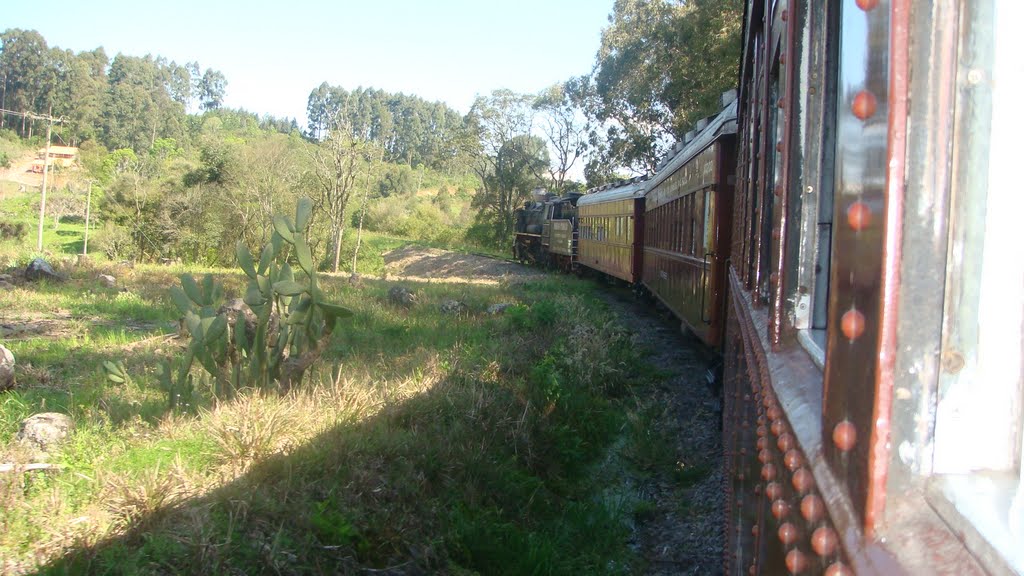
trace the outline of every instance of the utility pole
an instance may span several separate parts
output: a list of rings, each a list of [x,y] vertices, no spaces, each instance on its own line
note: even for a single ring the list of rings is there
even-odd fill
[[[47,118],[48,122],[45,153],[43,161],[43,176],[41,192],[40,210],[38,226],[37,252],[42,252],[43,248],[43,235],[45,212],[49,158],[51,142],[50,143],[53,118],[48,113]]]
[[[92,180],[90,179],[86,181],[88,186],[87,197],[87,204],[85,220],[85,227],[83,247],[83,255],[87,255],[90,219],[91,199]]]

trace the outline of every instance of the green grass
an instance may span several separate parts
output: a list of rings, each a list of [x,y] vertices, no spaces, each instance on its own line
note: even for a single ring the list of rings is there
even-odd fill
[[[126,291],[99,288],[94,277],[107,263],[63,266],[68,282],[21,287],[0,295],[7,321],[24,317],[61,318],[62,332],[4,342],[17,356],[19,389],[0,396],[0,455],[13,461],[26,458],[12,440],[22,417],[45,410],[67,412],[77,428],[58,457],[61,471],[35,474],[22,486],[9,475],[0,478],[0,553],[8,572],[149,574],[165,572],[208,573],[338,573],[411,564],[426,572],[501,574],[619,574],[636,565],[629,547],[628,523],[637,506],[593,472],[630,427],[633,394],[648,381],[629,343],[587,283],[563,276],[522,284],[482,285],[404,282],[417,293],[417,304],[408,310],[387,302],[388,282],[368,278],[357,288],[342,278],[325,280],[326,296],[355,310],[355,316],[336,331],[324,357],[300,389],[287,395],[244,392],[231,401],[217,402],[202,388],[187,411],[170,412],[153,370],[160,358],[179,356],[182,342],[165,338],[177,316],[165,293],[182,269],[139,266],[117,276]],[[123,361],[132,380],[118,385],[104,377],[102,361]],[[367,235],[365,263],[398,244],[394,240]],[[239,293],[244,282],[240,272],[215,271],[229,292]],[[440,314],[439,305],[449,298],[465,303],[468,311],[456,316]],[[484,310],[498,301],[517,304],[503,316],[489,316]],[[341,366],[341,380],[334,381],[333,366]]]

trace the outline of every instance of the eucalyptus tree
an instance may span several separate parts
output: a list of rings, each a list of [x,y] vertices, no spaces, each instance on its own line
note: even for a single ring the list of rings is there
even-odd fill
[[[219,71],[208,68],[198,80],[197,85],[197,93],[201,110],[214,110],[218,109],[222,106],[226,90],[227,82],[226,77]]]
[[[681,137],[698,119],[716,111],[719,94],[735,86],[738,72],[743,6],[741,0],[616,0],[608,27],[603,31],[594,69],[587,85],[586,110],[591,118],[607,125],[607,144],[605,151],[609,163],[642,172],[651,170],[672,139]]]
[[[534,188],[543,185],[550,158],[545,141],[531,134],[536,112],[533,107],[534,97],[499,88],[486,96],[478,96],[465,120],[467,127],[476,137],[476,145],[472,151],[473,169],[481,184],[473,199],[473,206],[479,209],[473,235],[494,245],[501,245],[511,238],[514,210]]]
[[[564,191],[569,172],[581,159],[588,147],[588,137],[590,126],[579,107],[574,104],[570,94],[576,89],[577,79],[572,79],[567,83],[553,85],[537,95],[532,107],[540,113],[540,128],[547,138],[554,157],[548,171],[553,189],[560,193]]]

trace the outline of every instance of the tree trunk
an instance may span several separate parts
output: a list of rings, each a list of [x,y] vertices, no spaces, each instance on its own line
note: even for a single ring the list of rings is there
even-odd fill
[[[371,177],[373,170],[369,166],[367,173],[365,182],[364,191],[359,214],[357,235],[356,242],[354,249],[351,271],[352,274],[356,274],[358,253],[361,245],[361,235],[370,186]],[[381,151],[381,160],[383,155],[383,151]]]

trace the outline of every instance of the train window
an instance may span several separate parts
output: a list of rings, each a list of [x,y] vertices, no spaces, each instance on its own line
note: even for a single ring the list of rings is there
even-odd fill
[[[840,11],[835,3],[811,3],[809,15],[812,47],[809,51],[811,69],[824,71],[819,80],[805,79],[814,90],[807,90],[802,115],[809,120],[805,128],[806,138],[815,142],[806,146],[807,152],[800,167],[801,181],[790,189],[792,194],[799,193],[789,203],[790,218],[799,223],[799,241],[792,322],[801,343],[819,367],[824,367],[828,322],[828,305],[831,264],[835,158],[836,108],[839,104],[838,76]]]
[[[1018,143],[1024,124],[1018,109],[1019,94],[1024,90],[1024,76],[1020,72],[1017,22],[1024,17],[1024,5],[1017,0],[992,0],[988,2],[962,2],[964,29],[958,70],[954,161],[939,380],[932,490],[939,495],[937,508],[954,527],[966,521],[1010,568],[1006,571],[1024,574],[1024,478],[1022,474],[1024,413],[1024,335],[1024,261],[1017,252],[1024,238],[1019,221],[1020,208]]]

